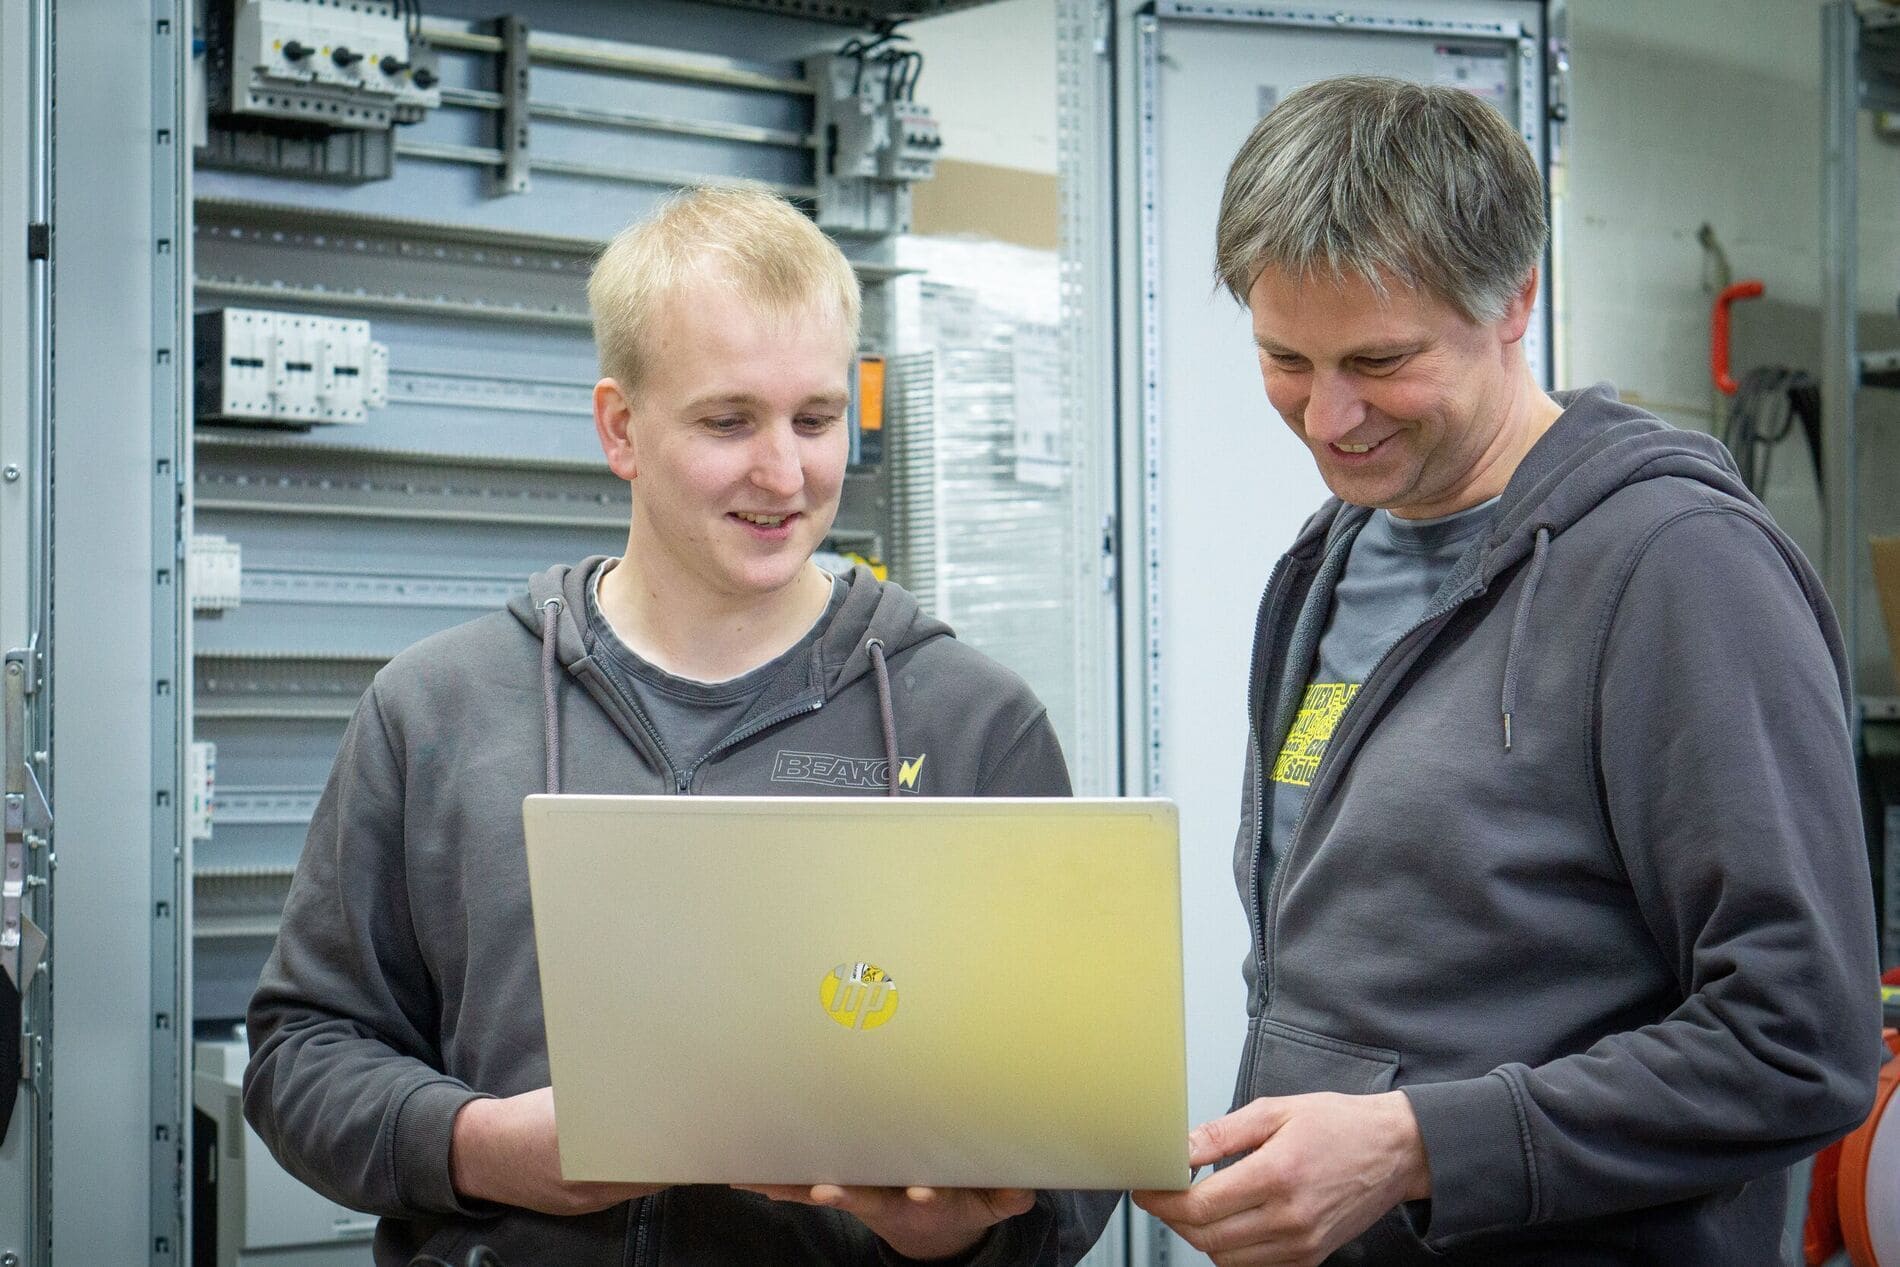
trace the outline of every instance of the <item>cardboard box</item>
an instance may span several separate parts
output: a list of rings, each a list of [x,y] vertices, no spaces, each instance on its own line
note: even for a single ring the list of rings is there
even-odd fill
[[[1884,615],[1890,657],[1893,664],[1896,681],[1900,683],[1900,537],[1876,537],[1870,539],[1874,576]]]

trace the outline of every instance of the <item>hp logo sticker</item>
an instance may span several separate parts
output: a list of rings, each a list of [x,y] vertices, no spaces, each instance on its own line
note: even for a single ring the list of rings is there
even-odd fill
[[[898,1005],[898,992],[895,984],[884,970],[871,963],[841,963],[826,973],[820,984],[820,1002],[827,1015],[840,1026],[850,1030],[871,1030],[883,1025],[894,1016]]]

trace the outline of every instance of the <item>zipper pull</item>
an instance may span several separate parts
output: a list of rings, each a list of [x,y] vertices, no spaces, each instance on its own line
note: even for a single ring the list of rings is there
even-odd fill
[[[690,774],[680,773],[675,776],[676,794],[688,794],[690,790]]]

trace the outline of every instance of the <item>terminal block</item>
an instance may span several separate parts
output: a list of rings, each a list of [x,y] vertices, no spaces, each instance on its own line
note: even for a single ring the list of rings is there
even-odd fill
[[[227,308],[197,314],[195,321],[196,417],[202,421],[259,422],[298,426],[363,423],[368,409],[387,403],[388,357],[386,346],[371,340],[369,322],[249,309]]]
[[[242,572],[241,545],[220,535],[196,534],[191,537],[187,570],[188,591],[194,612],[220,612],[237,607],[241,604]]]

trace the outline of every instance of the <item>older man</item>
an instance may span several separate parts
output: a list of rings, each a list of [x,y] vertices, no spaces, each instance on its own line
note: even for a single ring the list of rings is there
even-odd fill
[[[1253,131],[1229,170],[1217,232],[1220,278],[1249,309],[1267,395],[1333,491],[1275,570],[1258,615],[1250,700],[1252,754],[1234,870],[1251,923],[1248,1030],[1234,1111],[1193,1133],[1194,1162],[1230,1162],[1187,1192],[1138,1199],[1220,1263],[1752,1264],[1778,1261],[1788,1165],[1853,1127],[1868,1109],[1878,1058],[1871,896],[1846,718],[1846,671],[1835,621],[1812,570],[1709,437],[1675,431],[1600,387],[1552,396],[1539,389],[1522,352],[1546,236],[1543,189],[1531,155],[1499,114],[1460,90],[1348,77],[1294,92]]]

